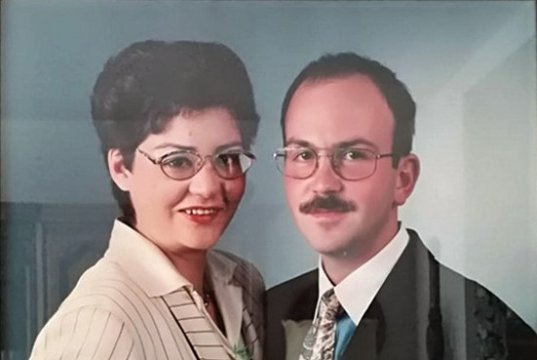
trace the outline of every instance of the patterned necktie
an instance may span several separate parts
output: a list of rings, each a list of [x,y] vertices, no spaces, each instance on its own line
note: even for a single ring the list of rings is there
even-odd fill
[[[340,307],[339,302],[332,288],[323,294],[320,302],[318,314],[314,320],[303,342],[303,351],[298,360],[332,360],[334,352],[336,329],[336,320]]]

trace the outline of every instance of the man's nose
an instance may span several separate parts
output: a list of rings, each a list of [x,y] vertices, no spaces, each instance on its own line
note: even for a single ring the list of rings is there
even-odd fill
[[[335,172],[332,166],[330,156],[319,156],[318,161],[318,165],[316,170],[312,176],[312,190],[317,193],[322,194],[328,193],[339,192],[343,189],[343,181],[341,177]]]

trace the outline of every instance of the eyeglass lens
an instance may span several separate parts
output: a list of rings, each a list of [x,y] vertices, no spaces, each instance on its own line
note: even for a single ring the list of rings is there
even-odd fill
[[[189,178],[195,175],[205,163],[204,159],[200,154],[189,152],[176,152],[164,157],[160,163],[163,172],[170,178],[179,180]],[[243,152],[228,152],[214,155],[215,156],[207,156],[210,160],[214,168],[218,175],[225,179],[231,179],[239,177],[246,172],[254,160]]]
[[[330,159],[331,166],[335,173],[343,178],[349,180],[357,180],[365,178],[371,175],[375,172],[377,158],[375,153],[367,149],[355,148],[340,148],[326,154]],[[303,179],[312,175],[318,167],[319,157],[324,156],[309,148],[287,148],[276,154],[276,158],[278,169],[286,176]]]

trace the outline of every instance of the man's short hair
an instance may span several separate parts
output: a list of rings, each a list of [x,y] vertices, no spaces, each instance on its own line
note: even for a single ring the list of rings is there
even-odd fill
[[[285,119],[289,105],[294,94],[302,83],[337,78],[341,78],[356,74],[367,76],[378,88],[384,97],[392,113],[395,121],[392,149],[394,167],[398,164],[400,157],[409,154],[412,149],[412,140],[415,130],[415,121],[416,105],[405,84],[398,79],[395,73],[377,61],[349,52],[343,53],[327,54],[308,64],[296,77],[288,90],[283,101],[280,119],[283,137],[285,140]]]
[[[201,110],[213,107],[221,107],[227,109],[236,120],[244,147],[249,149],[257,133],[259,118],[255,108],[252,86],[244,64],[234,52],[223,44],[191,41],[183,41],[169,42],[148,40],[131,44],[107,61],[97,79],[91,97],[91,114],[101,145],[101,150],[106,160],[108,150],[115,148],[119,149],[124,158],[125,166],[129,168],[132,164],[136,148],[148,135],[162,132],[171,119],[184,111]],[[133,220],[134,212],[128,193],[122,191],[112,182],[113,193],[123,212],[124,217],[129,221]]]

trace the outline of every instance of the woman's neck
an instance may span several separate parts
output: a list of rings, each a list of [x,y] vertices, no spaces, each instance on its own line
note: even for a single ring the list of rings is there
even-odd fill
[[[204,296],[204,281],[206,262],[206,257],[207,253],[204,251],[195,251],[177,254],[168,254],[170,259],[180,274],[193,285],[194,289],[200,296]]]

